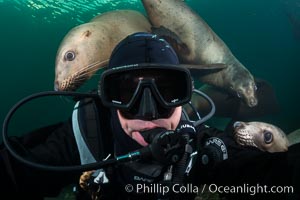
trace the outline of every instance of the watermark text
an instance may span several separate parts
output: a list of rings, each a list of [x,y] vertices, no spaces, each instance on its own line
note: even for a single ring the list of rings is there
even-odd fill
[[[200,194],[206,192],[212,193],[227,194],[247,194],[251,195],[262,194],[290,194],[294,192],[293,186],[270,186],[257,184],[255,185],[251,185],[246,183],[241,185],[236,186],[228,186],[213,184],[205,184],[200,187],[192,184],[187,184],[183,185],[181,184],[165,185],[157,183],[158,184],[145,184],[141,183],[136,185],[128,184],[125,186],[125,191],[129,193],[133,192],[147,194],[160,194],[164,195],[170,192],[172,193],[179,194],[179,193],[184,194],[191,193],[196,194]]]

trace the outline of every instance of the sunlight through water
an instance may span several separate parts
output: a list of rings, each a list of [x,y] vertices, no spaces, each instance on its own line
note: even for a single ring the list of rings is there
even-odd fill
[[[133,8],[131,7],[141,8],[140,0],[121,1],[111,0],[96,0],[92,1],[88,0],[0,0],[0,4],[1,3],[13,6],[16,9],[23,12],[30,11],[31,16],[38,21],[42,19],[45,22],[54,23],[62,18],[64,21],[66,16],[70,16],[70,20],[75,21],[78,23],[83,23],[87,17],[92,17],[96,15],[105,10],[113,10],[121,8]]]

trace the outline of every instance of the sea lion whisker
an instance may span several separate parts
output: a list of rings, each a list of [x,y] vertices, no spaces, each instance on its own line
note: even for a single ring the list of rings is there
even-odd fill
[[[91,70],[79,71],[72,75],[73,76],[68,79],[74,81],[77,79],[85,79],[88,77],[86,76],[91,76],[95,73],[94,72],[98,70],[98,68],[91,68]],[[92,73],[92,75],[90,75],[88,74]]]
[[[72,81],[73,86],[74,85],[77,84],[81,84],[82,82],[82,81],[86,80],[86,77],[85,76],[82,76],[78,77]]]
[[[96,72],[99,68],[97,67],[103,63],[107,63],[108,62],[108,58],[107,60],[101,61],[97,61],[88,65],[84,67],[78,71],[77,70],[76,74],[80,74],[84,72],[87,73],[91,71],[91,69],[96,69]]]
[[[72,84],[78,84],[76,83],[80,82],[86,78],[84,76],[80,76],[82,77],[79,77],[75,79],[74,79]]]
[[[96,68],[92,68],[88,70],[91,72],[93,72],[93,74],[91,75],[93,75],[99,70],[97,66]]]
[[[100,62],[96,62],[92,64],[88,65],[88,67],[85,67],[86,70],[89,66],[90,67],[90,70],[81,71],[83,70],[81,70],[77,72],[67,79],[66,78],[63,82],[62,80],[63,85],[67,85],[63,87],[61,87],[66,89],[69,88],[69,90],[72,90],[78,86],[79,86],[86,80],[89,75],[90,72],[95,72],[96,71],[99,69],[97,63],[102,63],[102,61]],[[94,73],[92,75],[93,77]]]
[[[95,73],[91,76],[100,76],[102,74],[100,73]]]
[[[97,61],[88,65],[86,68],[87,69],[96,67],[101,64],[106,63],[108,63],[109,59],[108,59],[101,61]]]
[[[80,80],[81,79],[85,79],[86,77],[89,73],[90,72],[94,72],[98,70],[98,68],[94,68],[96,69],[89,70],[88,72],[86,71],[79,74],[76,74],[76,79]],[[101,74],[97,74],[93,73],[91,76],[91,77],[95,75],[99,75]]]

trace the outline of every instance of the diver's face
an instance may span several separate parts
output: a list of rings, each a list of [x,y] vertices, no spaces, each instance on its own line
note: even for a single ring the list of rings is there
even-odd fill
[[[175,129],[179,123],[181,116],[182,111],[182,107],[180,106],[176,107],[173,113],[169,118],[165,118],[157,119],[149,121],[137,119],[127,119],[123,117],[119,110],[117,110],[118,117],[121,125],[126,134],[137,142],[141,145],[143,146],[147,146],[148,144],[141,135],[139,131],[143,131],[151,129],[161,127],[159,128],[164,128],[168,130],[175,130]]]

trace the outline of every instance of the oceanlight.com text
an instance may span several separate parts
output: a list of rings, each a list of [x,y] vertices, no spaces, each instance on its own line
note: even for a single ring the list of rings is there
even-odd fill
[[[211,193],[221,193],[219,194],[225,193],[230,194],[228,193],[235,194],[247,194],[251,195],[262,194],[277,194],[275,193],[281,194],[286,193],[284,194],[292,193],[294,192],[294,188],[291,186],[270,186],[257,184],[255,185],[250,185],[245,183],[245,184],[238,186],[222,186],[214,184],[212,184],[208,185],[208,191]],[[203,186],[206,187],[206,185]]]

